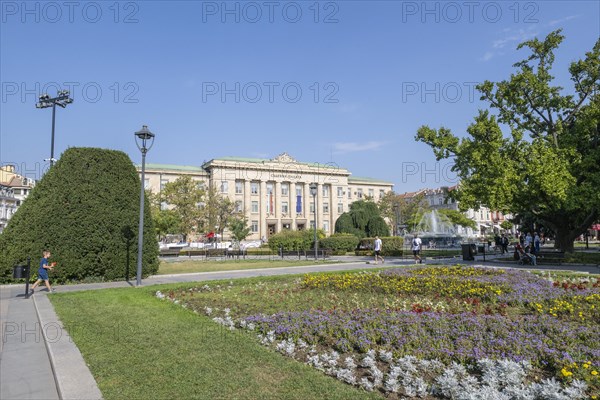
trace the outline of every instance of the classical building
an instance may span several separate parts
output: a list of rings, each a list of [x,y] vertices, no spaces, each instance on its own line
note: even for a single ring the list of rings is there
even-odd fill
[[[317,225],[329,235],[333,232],[336,220],[344,212],[348,211],[351,203],[358,200],[370,198],[377,202],[386,192],[393,190],[393,183],[370,178],[352,176],[348,170],[334,165],[299,162],[286,153],[271,159],[228,157],[212,159],[199,167],[156,164],[146,164],[145,187],[155,193],[160,192],[168,182],[175,181],[179,176],[190,175],[201,187],[211,185],[234,202],[238,213],[245,215],[251,228],[251,234],[247,240],[267,239],[270,235],[286,229],[297,230],[307,229],[314,226],[314,212],[316,207]],[[314,182],[318,185],[315,200],[311,194],[309,185]]]
[[[8,223],[8,222],[17,209],[29,194],[31,190],[35,185],[35,181],[32,179],[24,177],[16,173],[15,167],[11,165],[0,166],[0,231],[1,233]]]

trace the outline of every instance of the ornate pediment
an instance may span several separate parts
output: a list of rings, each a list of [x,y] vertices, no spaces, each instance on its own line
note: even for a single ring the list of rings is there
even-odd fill
[[[286,152],[284,152],[272,159],[270,160],[274,162],[291,163],[297,163],[298,161],[292,157]]]

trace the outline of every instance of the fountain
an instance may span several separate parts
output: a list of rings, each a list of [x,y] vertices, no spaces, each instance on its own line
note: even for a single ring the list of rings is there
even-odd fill
[[[410,245],[415,234],[420,237],[424,248],[440,248],[459,247],[463,237],[457,233],[455,225],[444,215],[435,210],[431,210],[423,214],[418,223],[414,226],[411,234],[404,235],[404,243]]]

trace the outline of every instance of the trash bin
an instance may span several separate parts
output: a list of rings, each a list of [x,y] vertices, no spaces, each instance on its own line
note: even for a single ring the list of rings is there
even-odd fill
[[[475,259],[474,257],[477,253],[477,250],[475,244],[461,244],[463,260],[467,261],[471,261]]]
[[[13,267],[13,278],[16,279],[27,279],[29,276],[29,268],[31,268],[27,265],[19,265]]]

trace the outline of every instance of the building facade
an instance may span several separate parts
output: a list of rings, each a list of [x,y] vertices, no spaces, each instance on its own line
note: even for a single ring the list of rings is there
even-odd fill
[[[16,173],[16,168],[12,165],[0,166],[0,232],[2,232],[7,225],[10,219],[15,212],[28,195],[35,185],[35,181],[32,179],[24,177]]]
[[[154,164],[146,164],[145,187],[155,193],[159,193],[167,183],[175,181],[179,176],[188,175],[201,186],[211,185],[235,204],[235,211],[247,218],[251,231],[248,240],[268,239],[269,236],[283,230],[304,230],[315,226],[315,209],[317,226],[328,234],[333,233],[337,218],[343,213],[349,211],[350,204],[355,201],[369,198],[377,202],[386,192],[393,190],[393,183],[370,178],[355,177],[346,169],[333,165],[299,162],[285,152],[272,159],[265,159],[230,157],[217,158],[204,163],[201,167]],[[317,193],[314,199],[310,191],[310,183],[317,183]]]

